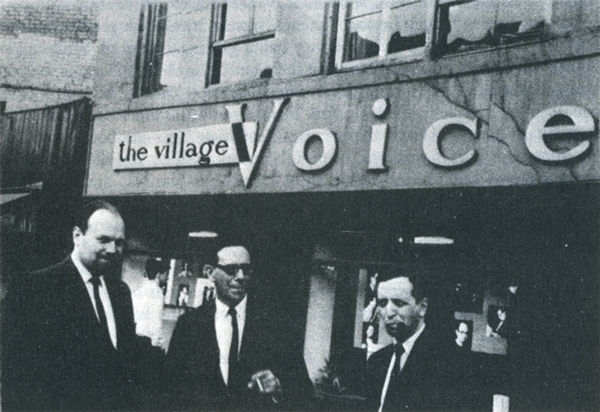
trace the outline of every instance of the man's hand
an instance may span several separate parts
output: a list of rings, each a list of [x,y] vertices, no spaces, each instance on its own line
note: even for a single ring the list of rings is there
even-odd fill
[[[262,370],[252,375],[251,380],[248,384],[248,388],[255,390],[262,394],[271,395],[274,402],[278,402],[279,399],[282,392],[281,384],[278,378],[269,370]]]

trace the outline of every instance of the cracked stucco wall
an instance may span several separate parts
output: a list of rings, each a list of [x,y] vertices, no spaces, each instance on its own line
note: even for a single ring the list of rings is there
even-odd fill
[[[240,193],[367,190],[449,187],[474,187],[541,184],[555,182],[600,181],[598,132],[589,137],[592,149],[573,162],[548,164],[540,161],[528,153],[524,140],[524,132],[533,117],[544,110],[563,105],[583,106],[597,120],[599,116],[600,58],[592,57],[516,68],[411,81],[406,79],[388,84],[309,94],[294,94],[283,111],[264,153],[250,188],[244,188],[238,165],[119,171],[112,171],[112,157],[115,135],[205,126],[229,122],[224,103],[98,116],[95,122],[87,194],[92,195]],[[477,157],[468,165],[457,168],[443,168],[432,165],[423,154],[422,143],[426,130],[436,121],[452,117],[479,118],[482,131],[476,140],[469,132],[457,130],[443,137],[440,148],[449,157],[457,157],[471,149],[477,150]],[[306,131],[323,127],[333,132],[337,142],[336,155],[329,168],[313,173],[302,172],[293,164],[292,149],[297,138]],[[372,124],[388,124],[388,137],[385,161],[387,171],[370,174],[367,169]],[[245,120],[259,122],[259,136],[273,108],[271,98],[246,100]],[[382,119],[372,113],[372,105],[378,98],[388,98],[390,110]],[[308,150],[314,156],[319,156],[319,146]]]

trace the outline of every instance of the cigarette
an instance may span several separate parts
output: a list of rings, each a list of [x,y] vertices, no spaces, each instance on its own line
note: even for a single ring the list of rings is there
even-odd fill
[[[264,392],[264,388],[260,378],[256,378],[257,386],[258,384],[259,390],[260,392]]]

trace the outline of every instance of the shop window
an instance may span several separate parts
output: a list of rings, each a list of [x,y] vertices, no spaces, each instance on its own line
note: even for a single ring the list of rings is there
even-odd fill
[[[210,57],[207,85],[244,81],[272,77],[273,67],[273,45],[275,36],[276,20],[276,3],[268,1],[252,2],[242,0],[213,5],[213,24],[211,32]]]
[[[383,61],[396,61],[401,62],[424,58],[429,53],[438,55],[506,45],[540,39],[552,19],[553,0],[391,0],[371,1],[362,1],[341,2],[339,11],[336,59],[336,68],[349,68],[377,64]]]

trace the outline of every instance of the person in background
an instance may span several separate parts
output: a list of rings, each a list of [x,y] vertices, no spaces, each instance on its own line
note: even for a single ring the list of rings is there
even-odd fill
[[[180,285],[179,289],[179,293],[177,302],[177,306],[184,308],[187,308],[189,299],[189,286],[186,284],[182,285]]]
[[[275,410],[306,410],[311,407],[312,387],[302,355],[302,349],[286,330],[288,325],[283,322],[279,313],[272,313],[248,294],[251,283],[256,280],[248,250],[242,246],[227,246],[220,249],[215,257],[203,267],[204,274],[215,283],[216,300],[184,313],[178,320],[168,350],[166,367],[167,397],[166,410],[248,410],[252,411]]]
[[[48,268],[21,277],[7,296],[2,315],[2,410],[108,411],[137,409],[133,395],[135,380],[136,335],[130,290],[120,277],[126,243],[124,222],[117,208],[103,201],[94,201],[83,208],[72,230],[73,251],[64,261]]]
[[[465,322],[460,322],[458,326],[455,330],[455,336],[456,334],[455,343],[459,348],[469,350],[471,349],[467,347],[467,341],[469,337],[469,327],[467,323]]]
[[[166,278],[170,267],[168,263],[161,260],[151,258],[146,261],[143,285],[132,294],[135,321],[136,323],[136,335],[150,338],[153,346],[166,349],[162,329],[162,323],[164,303],[164,298],[163,291],[160,285]]]

